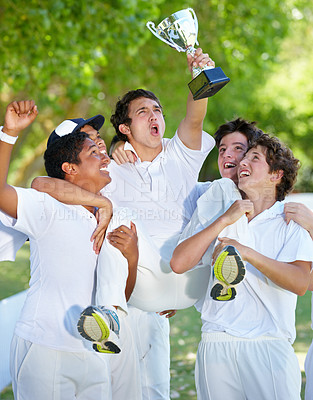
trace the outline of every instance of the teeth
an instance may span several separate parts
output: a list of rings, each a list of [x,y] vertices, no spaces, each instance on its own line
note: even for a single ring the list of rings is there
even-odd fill
[[[236,165],[232,163],[229,162],[224,164],[225,168],[232,168],[236,167]]]
[[[240,173],[240,177],[246,176],[250,176],[250,173],[247,171],[243,171]]]

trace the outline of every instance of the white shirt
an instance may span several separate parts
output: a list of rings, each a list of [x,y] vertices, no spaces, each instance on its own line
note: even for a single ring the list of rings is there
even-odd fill
[[[17,252],[25,242],[28,237],[22,233],[4,225],[4,223],[8,224],[9,226],[13,224],[15,220],[7,215],[0,211],[0,261],[14,261]]]
[[[221,302],[213,300],[210,295],[213,279],[211,279],[202,309],[202,331],[207,332],[222,331],[238,337],[253,338],[263,335],[287,339],[292,343],[295,338],[295,312],[297,295],[278,286],[247,262],[245,279],[237,287],[237,294],[234,300],[226,302]],[[284,219],[283,207],[284,203],[276,202],[271,208],[266,210],[251,220],[249,224],[245,215],[239,220],[242,225],[246,219],[246,227],[252,239],[250,246],[265,256],[284,262],[293,262],[297,260],[313,262],[313,245],[309,233],[293,221],[287,225]],[[236,229],[237,222],[229,227],[229,233],[231,237],[231,228]],[[230,184],[228,189],[232,194],[234,184]],[[222,233],[218,236],[229,236]],[[202,196],[197,203],[201,202]]]
[[[15,333],[22,338],[41,345],[64,351],[85,351],[89,344],[82,340],[76,329],[77,322],[81,311],[87,306],[93,303],[93,295],[96,263],[97,257],[92,248],[90,237],[97,224],[95,217],[82,206],[70,206],[59,202],[48,195],[32,189],[15,188],[18,196],[18,218],[13,228],[30,237],[31,265],[31,274],[30,285],[20,318],[16,325]]]
[[[195,187],[201,167],[206,157],[215,145],[214,139],[209,134],[202,132],[202,150],[191,150],[184,145],[176,133],[172,139],[162,139],[163,148],[161,152],[152,162],[137,160],[135,164],[129,163],[118,165],[113,161],[109,166],[109,171],[113,181],[103,189],[102,193],[110,198],[115,206],[126,207],[132,211],[132,219],[135,224],[137,219],[142,221],[147,232],[152,238],[162,244],[169,239],[173,238],[181,232],[190,219],[195,208],[197,197]],[[128,142],[125,148],[135,151]]]

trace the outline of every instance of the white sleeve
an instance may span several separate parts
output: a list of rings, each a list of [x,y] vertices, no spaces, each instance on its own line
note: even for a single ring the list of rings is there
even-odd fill
[[[17,252],[29,237],[33,237],[43,233],[47,229],[53,208],[50,203],[54,201],[49,195],[37,191],[33,189],[27,189],[14,187],[17,193],[18,198],[17,219],[12,218],[3,213],[0,213],[0,261],[8,260],[10,261],[14,261]]]
[[[208,182],[197,182],[196,187],[196,193],[197,199],[201,197],[209,188],[212,183],[211,181],[206,181]]]
[[[173,138],[164,144],[165,151],[167,155],[170,159],[174,158],[178,159],[186,165],[187,171],[192,173],[196,177],[198,177],[199,172],[205,159],[210,152],[215,146],[215,142],[214,138],[207,133],[203,131],[202,134],[202,141],[201,150],[193,150],[184,145],[176,132]]]
[[[210,225],[229,208],[234,201],[241,198],[240,194],[235,184],[229,178],[225,178],[214,181],[210,184],[207,190],[197,201],[197,207],[190,221],[185,228],[179,239],[179,243],[188,238],[194,235]],[[216,239],[210,245],[202,258],[200,265],[210,265],[212,253],[215,245]],[[243,227],[239,225],[239,231],[244,232],[246,236],[247,224],[248,223],[242,222]]]
[[[28,236],[30,238],[37,238],[45,233],[49,227],[50,221],[54,218],[63,217],[57,215],[55,205],[58,202],[46,193],[39,192],[34,189],[15,188],[18,197],[17,218],[14,228]]]
[[[308,232],[294,221],[290,221],[287,227],[287,231],[286,238],[284,245],[282,249],[279,253],[277,257],[277,261],[288,262],[293,262],[297,260],[313,262],[313,242],[311,237]]]
[[[213,181],[206,192],[198,199],[197,204],[197,210],[199,217],[200,221],[204,227],[209,226],[213,222],[227,210],[235,200],[242,199],[239,191],[233,181],[227,178],[223,178],[218,180]]]
[[[17,251],[20,249],[25,242],[27,240],[28,236],[10,227],[15,225],[16,220],[12,218],[1,212],[0,213],[0,261],[14,261],[16,256]]]

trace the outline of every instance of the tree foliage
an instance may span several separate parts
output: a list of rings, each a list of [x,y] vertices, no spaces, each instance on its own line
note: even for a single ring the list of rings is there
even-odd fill
[[[41,158],[47,136],[59,122],[68,117],[87,116],[103,113],[107,119],[104,128],[107,145],[114,132],[108,121],[117,98],[127,90],[139,87],[147,88],[155,92],[163,104],[165,110],[167,127],[166,136],[172,136],[185,111],[185,101],[188,91],[187,84],[190,79],[186,66],[185,54],[179,53],[155,38],[145,27],[146,21],[151,20],[157,23],[174,12],[187,7],[194,7],[199,21],[199,42],[232,81],[209,101],[208,112],[204,126],[211,133],[223,122],[239,115],[251,120],[258,120],[261,127],[280,136],[290,144],[304,161],[305,168],[312,168],[312,157],[308,149],[313,107],[309,65],[312,60],[310,45],[312,41],[312,12],[309,0],[265,0],[261,2],[231,0],[173,0],[169,2],[162,0],[96,0],[92,1],[74,0],[31,0],[27,2],[6,0],[0,2],[0,47],[2,67],[0,71],[0,103],[2,110],[11,99],[33,97],[39,106],[40,115],[30,130],[24,132],[15,149],[12,182],[16,184],[25,184],[30,177],[40,172],[42,167]],[[217,177],[216,152],[208,158],[202,173],[202,179]]]

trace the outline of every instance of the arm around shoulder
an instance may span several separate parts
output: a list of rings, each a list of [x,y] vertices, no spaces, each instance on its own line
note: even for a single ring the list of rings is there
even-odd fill
[[[96,194],[88,191],[70,182],[60,179],[48,177],[36,177],[30,186],[38,191],[46,193],[57,200],[66,204],[75,205],[91,206],[100,208],[107,207],[111,209],[112,206],[110,200],[100,194]]]

